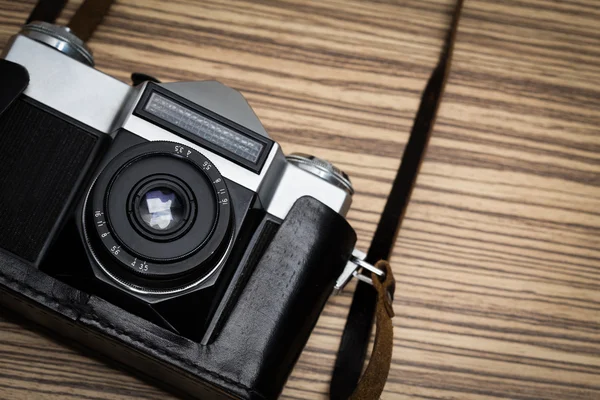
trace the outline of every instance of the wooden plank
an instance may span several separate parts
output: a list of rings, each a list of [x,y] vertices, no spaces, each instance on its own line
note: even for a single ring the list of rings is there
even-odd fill
[[[397,279],[394,362],[383,398],[464,399],[600,399],[600,213],[600,112],[600,9],[594,0],[545,1],[541,0],[466,0],[450,79],[431,142],[394,254],[393,263]],[[126,81],[132,71],[146,72],[167,81],[215,79],[242,91],[274,139],[281,143],[285,152],[304,151],[332,160],[352,177],[356,192],[349,218],[359,235],[359,247],[366,250],[399,161],[423,87],[437,57],[453,4],[451,0],[355,1],[163,1],[119,0],[90,43],[100,70]],[[170,398],[152,387],[3,318],[0,327],[0,398],[64,399]],[[344,295],[331,299],[283,393],[283,398],[326,398],[330,374],[351,294],[351,287]],[[5,43],[25,18],[34,3],[0,0],[0,43]],[[70,2],[63,22],[80,2]]]

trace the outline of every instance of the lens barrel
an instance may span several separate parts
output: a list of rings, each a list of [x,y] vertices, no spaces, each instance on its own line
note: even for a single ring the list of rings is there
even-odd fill
[[[231,208],[229,194],[225,181],[213,164],[205,157],[196,151],[180,144],[168,142],[149,142],[129,148],[110,161],[98,177],[88,195],[84,212],[84,226],[90,247],[101,268],[112,278],[129,287],[150,292],[181,289],[207,277],[218,265],[231,242]]]

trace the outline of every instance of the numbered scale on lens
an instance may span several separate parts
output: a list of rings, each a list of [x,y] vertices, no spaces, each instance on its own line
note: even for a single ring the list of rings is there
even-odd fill
[[[114,158],[99,176],[88,196],[86,214],[97,240],[90,241],[90,247],[109,276],[137,287],[157,284],[161,289],[168,285],[187,285],[190,279],[198,279],[207,274],[228,245],[231,234],[230,230],[231,210],[229,193],[224,179],[211,162],[197,151],[180,144],[168,142],[148,142],[128,149]],[[178,206],[178,216],[183,222],[171,224],[170,207]],[[120,266],[114,268],[115,260]]]
[[[140,259],[130,254],[126,251],[122,249],[121,245],[114,239],[114,235],[112,235],[107,223],[106,223],[104,214],[102,211],[96,210],[94,213],[94,218],[97,232],[104,245],[114,257],[118,259],[121,263],[130,265],[132,269],[139,271],[141,273],[148,273],[151,269],[151,265],[148,261]]]

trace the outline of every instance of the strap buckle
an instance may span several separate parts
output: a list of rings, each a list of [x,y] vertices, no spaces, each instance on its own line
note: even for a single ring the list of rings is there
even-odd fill
[[[334,288],[334,294],[336,295],[340,293],[351,279],[355,277],[361,281],[365,282],[373,286],[372,278],[360,272],[364,269],[378,276],[379,278],[384,279],[386,275],[385,271],[382,270],[365,261],[366,254],[358,249],[354,249],[343,271],[336,281]]]

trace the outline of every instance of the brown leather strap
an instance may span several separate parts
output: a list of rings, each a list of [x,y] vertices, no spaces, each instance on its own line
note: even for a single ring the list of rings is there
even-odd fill
[[[376,314],[376,329],[374,345],[370,360],[364,373],[350,399],[353,400],[371,400],[378,399],[383,391],[389,372],[391,364],[393,345],[393,328],[392,319],[394,315],[392,294],[395,287],[395,281],[391,267],[387,261],[381,260],[375,266],[386,273],[384,282],[380,281],[376,274],[372,274],[373,285],[377,293]]]

